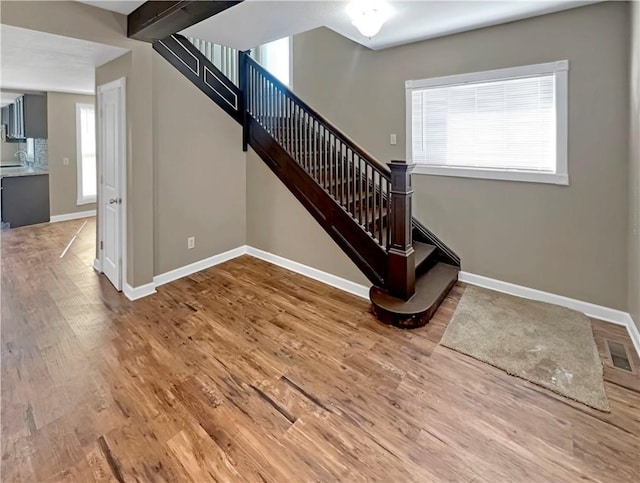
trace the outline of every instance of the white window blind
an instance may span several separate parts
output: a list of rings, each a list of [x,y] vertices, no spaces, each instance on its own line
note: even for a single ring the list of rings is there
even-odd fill
[[[533,66],[419,81],[407,82],[408,135],[409,159],[418,164],[417,173],[464,176],[465,171],[515,172],[549,174],[563,174],[566,181],[566,159],[559,160],[566,145],[566,127],[559,112],[566,117],[566,68],[562,63],[552,63],[550,69],[548,64]],[[559,104],[557,64],[564,68],[561,91],[563,99]],[[427,171],[431,168],[439,168],[443,173]],[[540,74],[536,70],[547,70]],[[536,179],[522,179],[527,182]],[[491,177],[482,175],[473,177]]]

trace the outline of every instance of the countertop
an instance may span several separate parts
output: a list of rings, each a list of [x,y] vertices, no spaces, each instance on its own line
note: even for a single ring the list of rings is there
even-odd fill
[[[15,177],[24,176],[43,175],[48,174],[48,169],[42,167],[23,166],[19,167],[0,167],[0,179],[6,177]]]

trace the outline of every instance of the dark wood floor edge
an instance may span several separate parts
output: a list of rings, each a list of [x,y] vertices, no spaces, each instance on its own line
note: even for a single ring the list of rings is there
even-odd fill
[[[300,393],[312,402],[318,406],[322,409],[328,412],[332,413],[333,411],[324,405],[318,398],[311,394],[306,391],[291,380],[285,375],[281,376],[281,380]]]
[[[36,434],[37,430],[37,426],[35,420],[33,412],[33,408],[31,404],[29,404],[26,409],[25,414],[26,421],[29,431],[32,436]]]
[[[297,420],[297,418],[276,402],[268,395],[258,388],[253,385],[249,385],[262,399],[268,403],[290,422],[293,425]]]
[[[97,440],[101,450],[111,470],[113,475],[119,483],[125,483],[119,464],[116,459],[113,455],[104,436],[101,435]]]

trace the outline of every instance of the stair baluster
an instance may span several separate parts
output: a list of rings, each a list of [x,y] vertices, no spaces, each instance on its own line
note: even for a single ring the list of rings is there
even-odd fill
[[[460,260],[446,245],[411,215],[412,208],[411,165],[401,161],[392,161],[388,166],[380,163],[296,95],[245,52],[240,52],[237,65],[231,56],[232,49],[194,40],[195,45],[180,35],[173,35],[153,44],[154,48],[221,107],[243,126],[242,143],[245,150],[250,146],[262,159],[373,284],[370,293],[373,311],[383,322],[402,327],[418,327],[426,323],[457,279]],[[220,69],[211,63],[212,54]]]

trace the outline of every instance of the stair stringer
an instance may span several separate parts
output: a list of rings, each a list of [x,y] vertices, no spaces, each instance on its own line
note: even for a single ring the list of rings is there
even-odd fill
[[[386,289],[389,254],[381,244],[324,188],[279,143],[259,122],[252,118],[245,106],[245,93],[212,64],[197,48],[181,35],[173,35],[154,44],[154,49],[182,73],[197,87],[240,123],[244,122],[246,141],[288,189],[375,287]],[[460,268],[460,258],[419,221],[412,217],[412,232],[414,240],[426,242],[435,246],[434,262],[440,262]]]
[[[385,286],[387,265],[387,255],[384,249],[367,234],[338,203],[307,174],[304,170],[271,136],[256,120],[250,119],[249,144],[287,188],[323,228],[334,241],[374,285]]]

